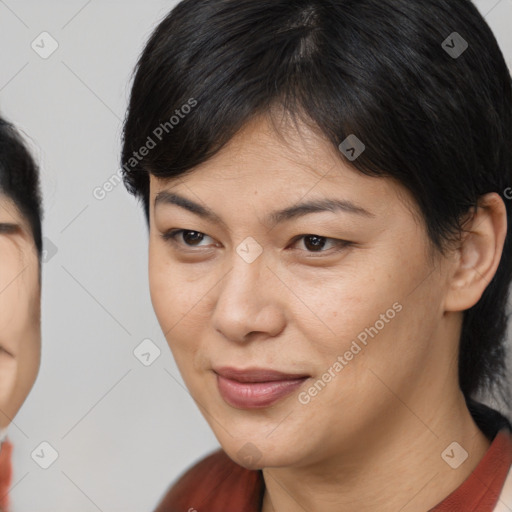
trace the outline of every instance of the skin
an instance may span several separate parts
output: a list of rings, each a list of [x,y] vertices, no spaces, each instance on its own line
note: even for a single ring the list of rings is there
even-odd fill
[[[0,428],[7,427],[22,405],[34,383],[39,369],[41,344],[40,315],[40,278],[38,258],[35,245],[28,222],[20,213],[13,202],[0,194],[0,369]]]
[[[353,169],[329,143],[304,126],[298,131],[285,122],[276,131],[264,116],[246,125],[223,150],[185,176],[166,180],[150,177],[149,281],[153,307],[184,381],[227,455],[249,469],[263,469],[266,488],[262,512],[424,511],[436,505],[466,479],[490,445],[469,414],[457,381],[458,343],[464,310],[476,303],[497,269],[507,228],[504,204],[498,194],[485,195],[473,218],[468,218],[465,234],[445,257],[432,251],[420,213],[408,191],[390,178],[370,178]],[[264,367],[289,373],[305,373],[311,376],[299,390],[267,408],[247,410],[228,405],[219,394],[213,366]],[[299,393],[309,389],[349,349],[353,340],[397,302],[403,307],[308,404],[299,403]],[[347,199],[370,212],[371,217],[341,211],[313,213],[272,226],[264,219],[272,211],[317,198]],[[154,201],[162,191],[177,193],[214,211],[225,223],[209,221],[177,205]],[[455,440],[468,452],[468,458],[454,471],[440,455]],[[249,235],[258,242],[264,252],[250,264],[235,249]],[[178,234],[173,243],[161,236],[173,228],[202,232],[202,239]],[[250,441],[254,461],[242,460],[237,452]],[[324,245],[316,249],[306,235],[322,236]],[[347,247],[337,246],[335,239],[352,242]]]

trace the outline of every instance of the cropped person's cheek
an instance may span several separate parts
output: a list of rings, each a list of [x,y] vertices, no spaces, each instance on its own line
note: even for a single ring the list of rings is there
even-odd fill
[[[28,389],[32,386],[36,376],[40,357],[40,287],[37,255],[32,244],[22,236],[0,234],[0,428],[5,427],[16,413],[24,400]]]

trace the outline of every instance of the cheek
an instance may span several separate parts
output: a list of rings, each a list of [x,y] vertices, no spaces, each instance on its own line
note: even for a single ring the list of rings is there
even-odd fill
[[[39,299],[38,267],[37,258],[30,252],[25,253],[22,258],[17,249],[11,246],[6,247],[2,246],[0,250],[1,259],[0,272],[0,341],[5,348],[13,353],[17,353],[17,345],[31,330],[37,326],[39,315],[38,311]]]
[[[322,392],[326,403],[333,404],[343,403],[345,411],[353,409],[367,415],[372,408],[376,410],[388,401],[394,399],[389,389],[408,389],[421,374],[424,365],[428,360],[433,334],[442,317],[439,306],[442,298],[441,285],[432,278],[432,282],[427,281],[415,289],[418,279],[404,273],[395,275],[395,279],[379,279],[374,283],[377,288],[363,288],[359,291],[345,292],[342,302],[338,300],[339,309],[337,315],[331,304],[331,327],[337,335],[332,343],[322,340],[315,345],[321,349],[320,357],[323,362],[322,375],[331,367],[336,376],[326,392]],[[360,408],[360,404],[366,404],[364,413]]]
[[[4,410],[8,401],[12,394],[16,381],[17,364],[15,359],[4,353],[0,353],[0,407]]]
[[[1,263],[0,268],[0,346],[15,356],[15,358],[0,350],[0,406],[2,410],[8,411],[10,417],[14,416],[35,379],[39,365],[41,337],[40,326],[40,299],[39,268],[37,256],[29,248],[21,255],[18,248],[1,241],[0,254]]]
[[[151,301],[156,315],[163,332],[173,352],[182,347],[193,348],[194,340],[199,341],[198,331],[207,324],[198,317],[204,309],[204,302],[208,291],[211,286],[204,277],[198,278],[199,272],[190,266],[172,262],[166,251],[159,248],[150,246],[149,257],[149,281]]]
[[[329,369],[341,355],[353,370],[368,367],[390,368],[390,361],[410,360],[415,364],[422,353],[425,344],[410,342],[418,337],[418,329],[426,338],[430,325],[435,323],[437,312],[436,306],[441,298],[432,290],[437,288],[428,281],[419,286],[431,269],[419,252],[410,258],[398,251],[381,251],[377,254],[367,255],[368,261],[358,257],[357,263],[347,265],[335,273],[330,274],[317,272],[314,280],[303,275],[299,280],[295,278],[294,294],[301,299],[297,304],[293,317],[318,357],[318,362]],[[359,379],[361,375],[357,372],[343,370],[346,377]]]
[[[332,358],[348,349],[352,341],[359,336],[364,339],[366,329],[378,322],[381,328],[380,315],[388,313],[388,317],[394,318],[397,314],[392,305],[399,300],[401,295],[401,284],[389,270],[379,269],[375,265],[370,269],[366,266],[347,266],[334,272],[321,272],[311,273],[311,278],[306,274],[299,276],[290,276],[288,282],[294,283],[293,292],[287,307],[292,309],[291,316],[297,324],[298,329],[304,333],[306,338],[315,344],[315,351],[321,356]]]
[[[204,367],[205,363],[200,352],[201,341],[205,338],[204,331],[208,325],[208,320],[204,314],[199,318],[204,307],[205,295],[210,287],[202,284],[200,280],[188,280],[182,266],[169,264],[167,258],[156,251],[150,251],[149,264],[149,278],[150,292],[152,304],[159,323],[177,366],[187,387],[194,396],[202,391],[196,388],[196,370]]]

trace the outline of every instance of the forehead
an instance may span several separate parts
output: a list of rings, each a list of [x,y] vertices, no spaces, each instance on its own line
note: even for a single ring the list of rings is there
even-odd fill
[[[22,214],[13,200],[0,191],[0,221],[3,223],[7,223],[9,222],[26,225],[27,223],[25,218]]]
[[[232,180],[243,181],[247,184],[276,186],[280,180],[289,180],[287,174],[292,173],[303,182],[310,181],[318,181],[324,179],[329,170],[340,164],[340,157],[330,143],[317,135],[304,125],[292,126],[290,121],[285,118],[276,125],[275,121],[266,114],[255,118],[244,125],[224,146],[205,162],[176,177],[158,178],[150,174],[150,184],[152,189],[173,186],[189,182],[198,182],[227,184]],[[356,174],[355,170],[349,171]]]
[[[260,116],[247,123],[227,144],[210,159],[185,173],[172,178],[158,178],[150,174],[150,198],[153,208],[158,194],[165,190],[175,190],[199,198],[222,194],[221,201],[228,199],[233,203],[235,196],[261,202],[277,200],[281,203],[294,203],[302,199],[313,199],[321,197],[341,197],[354,200],[377,213],[391,203],[399,203],[406,208],[409,215],[418,216],[419,212],[416,203],[406,188],[391,178],[369,176],[354,168],[327,139],[303,124],[293,124],[285,119],[278,126],[267,116]]]
[[[266,115],[257,117],[244,125],[234,137],[219,151],[205,163],[197,167],[198,175],[204,169],[205,178],[207,174],[214,178],[231,177],[234,173],[237,178],[267,177],[271,174],[276,180],[290,172],[296,176],[315,181],[324,178],[330,169],[339,168],[342,161],[339,153],[330,142],[302,123],[294,125],[287,116],[278,121]],[[345,166],[346,176],[359,174],[355,169]]]

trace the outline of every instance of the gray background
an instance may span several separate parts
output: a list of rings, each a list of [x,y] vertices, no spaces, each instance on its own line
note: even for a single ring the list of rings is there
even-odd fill
[[[147,279],[147,234],[141,209],[120,183],[101,200],[95,198],[92,191],[117,174],[119,157],[121,125],[127,102],[132,68],[149,33],[176,2],[103,0],[41,1],[0,0],[0,111],[21,128],[41,166],[45,211],[44,230],[48,260],[43,267],[43,348],[40,374],[32,391],[8,432],[14,445],[12,502],[14,512],[136,512],[152,510],[172,480],[195,460],[219,445],[185,388],[151,308]],[[476,3],[494,31],[512,69],[512,0],[481,0]],[[132,353],[143,339],[151,339],[162,353],[150,366],[144,366]],[[30,46],[46,30],[60,45],[48,59],[42,59]],[[47,470],[39,465],[51,462],[51,449],[39,443],[48,442],[59,456]]]

